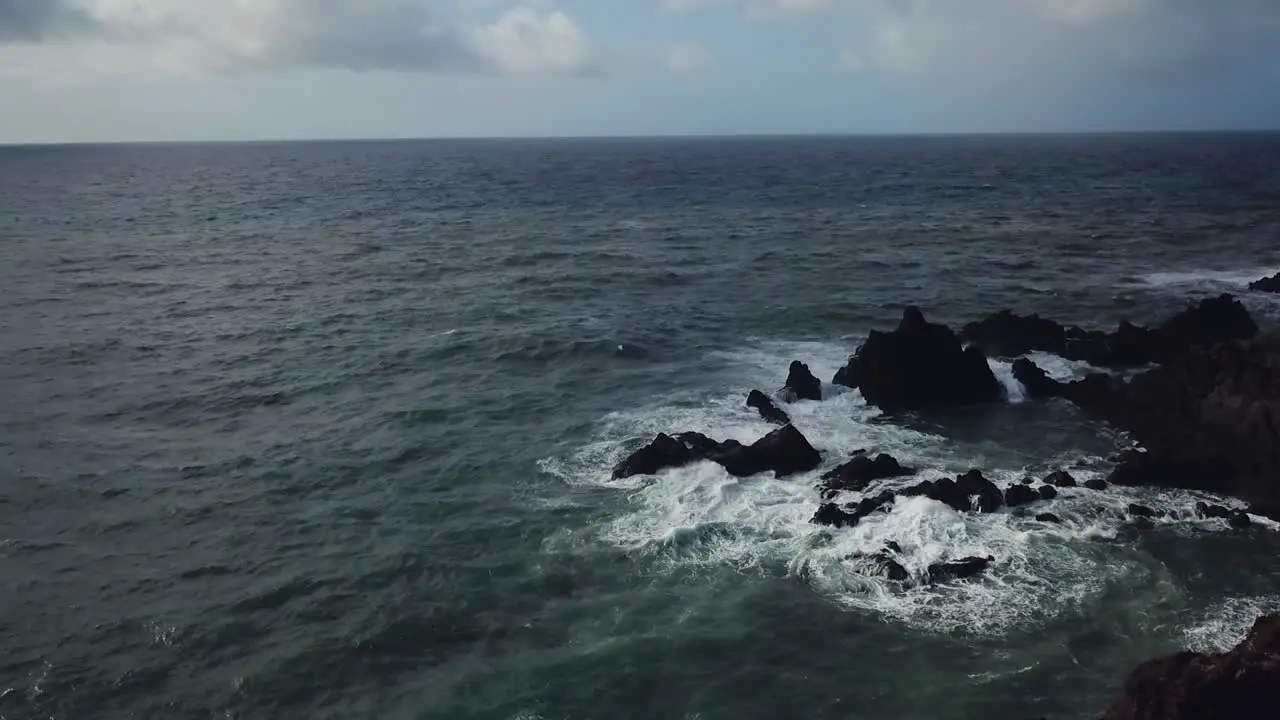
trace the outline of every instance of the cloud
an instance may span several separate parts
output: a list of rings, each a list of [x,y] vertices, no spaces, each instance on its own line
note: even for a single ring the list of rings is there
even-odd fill
[[[0,42],[39,42],[93,30],[96,24],[93,18],[81,8],[68,0],[0,0]]]
[[[671,72],[678,74],[690,74],[706,69],[714,63],[714,57],[710,50],[704,46],[692,44],[670,46],[663,53],[662,61],[666,68]]]
[[[586,69],[593,55],[584,33],[566,13],[517,6],[500,15],[492,24],[466,28],[442,13],[439,2],[421,0],[0,0],[0,42],[25,42],[56,46],[58,56],[46,63],[64,68],[78,59],[81,66],[148,67],[176,71],[237,71],[291,68],[418,71],[437,73],[577,73]]]
[[[740,12],[749,19],[757,21],[790,17],[838,6],[840,0],[663,0],[663,4],[666,9],[673,12],[689,12],[701,10],[730,8]]]

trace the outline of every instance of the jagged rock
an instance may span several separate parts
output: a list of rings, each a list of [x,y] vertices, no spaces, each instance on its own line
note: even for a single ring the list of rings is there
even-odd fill
[[[1061,354],[1066,344],[1066,328],[1056,322],[1042,318],[1038,315],[1020,316],[1009,310],[1002,310],[983,320],[966,325],[960,333],[962,340],[980,349],[988,356],[1012,358],[1037,350]]]
[[[1091,478],[1084,483],[1083,486],[1088,489],[1098,491],[1102,491],[1108,489],[1108,483],[1104,480],[1100,478]]]
[[[972,577],[986,570],[994,561],[994,557],[969,557],[953,562],[937,563],[929,566],[927,573],[929,583],[940,583]]]
[[[889,413],[895,413],[936,407],[959,406],[985,402],[1000,402],[1003,397],[1002,388],[980,351],[975,348],[965,349],[952,331],[945,326],[928,323],[918,308],[908,307],[897,329],[888,333],[873,330],[855,356],[861,391],[867,402]]]
[[[1185,651],[1143,663],[1130,673],[1121,694],[1100,720],[1272,720],[1280,707],[1280,614],[1259,618],[1244,640],[1228,653],[1208,654]]]
[[[821,383],[812,373],[806,364],[799,361],[793,361],[790,365],[785,387],[793,393],[799,399],[818,401],[822,400]]]
[[[745,446],[734,440],[718,442],[698,433],[681,433],[674,438],[661,433],[649,444],[635,452],[616,466],[613,473],[615,479],[656,473],[664,469],[681,466],[702,460],[711,460],[721,465],[732,475],[743,477],[772,470],[779,477],[815,469],[821,462],[821,456],[794,426],[788,425],[770,433],[751,445]]]
[[[895,458],[886,454],[881,454],[873,459],[865,455],[858,455],[849,461],[823,475],[819,485],[824,497],[829,498],[842,491],[863,491],[874,481],[914,474],[915,470],[901,466]]]
[[[1069,488],[1077,486],[1077,482],[1073,476],[1067,471],[1060,470],[1052,473],[1046,477],[1044,481],[1046,484],[1055,486],[1059,488]]]
[[[972,345],[991,355],[1014,357],[1036,350],[1050,352],[1069,359],[1085,361],[1100,367],[1138,366],[1172,359],[1197,346],[1207,346],[1230,340],[1252,338],[1258,329],[1243,306],[1229,294],[1204,300],[1182,311],[1152,330],[1125,321],[1112,333],[1063,326],[1037,316],[1022,317],[1005,310],[965,327],[961,336]]]
[[[1004,501],[1007,506],[1012,508],[1033,503],[1041,499],[1040,493],[1028,486],[1019,484],[1012,486],[1005,491]]]
[[[1250,290],[1272,293],[1280,293],[1280,273],[1252,282],[1248,286]]]
[[[894,555],[898,551],[887,548],[871,556],[884,574],[889,580],[900,583],[905,583],[910,580],[910,574],[902,564],[898,562]]]
[[[853,505],[843,508],[834,503],[823,503],[810,521],[815,524],[831,526],[839,528],[855,526],[864,518],[879,510],[895,500],[893,492],[885,491],[875,496],[865,499]]]
[[[751,445],[734,448],[726,452],[717,452],[710,458],[720,464],[731,474],[737,477],[745,477],[773,470],[777,477],[813,470],[821,464],[821,456],[810,444],[803,434],[791,424],[770,433]]]
[[[840,385],[856,389],[860,387],[862,375],[861,368],[861,361],[855,356],[850,358],[846,365],[837,371],[832,381],[833,384]]]
[[[1224,506],[1202,502],[1197,502],[1196,507],[1197,513],[1204,518],[1212,518],[1227,519],[1231,517],[1231,511]]]
[[[699,460],[704,456],[686,444],[664,434],[659,434],[652,442],[635,452],[616,466],[613,472],[613,479],[621,479],[639,475],[651,475],[667,468],[682,466]]]
[[[1050,500],[1055,499],[1058,495],[1058,490],[1052,485],[1043,485],[1038,488],[1038,493],[1043,500]]]
[[[752,390],[749,394],[746,402],[746,406],[756,409],[766,421],[780,425],[787,425],[791,423],[790,417],[782,410],[767,396],[759,390]]]
[[[1145,506],[1134,503],[1128,506],[1127,510],[1129,515],[1136,517],[1154,518],[1157,514],[1155,510],[1146,506]]]
[[[1012,368],[1012,373],[1017,381],[1025,388],[1031,398],[1043,398],[1062,397],[1067,394],[1068,384],[1052,379],[1038,366],[1032,361],[1026,358],[1020,358],[1014,361]]]
[[[977,509],[983,512],[993,512],[1004,505],[1004,496],[1000,489],[988,480],[978,470],[972,470],[954,480],[946,478],[935,481],[926,481],[901,491],[900,495],[908,497],[924,496],[947,505],[960,512],[966,512],[974,509],[974,499],[977,499]]]
[[[1062,523],[1061,519],[1057,515],[1050,513],[1041,513],[1036,516],[1035,520],[1042,522],[1058,524]]]
[[[1252,525],[1252,521],[1250,517],[1246,512],[1238,511],[1230,514],[1229,520],[1228,521],[1230,526],[1237,529],[1247,529]]]
[[[1025,476],[1020,482],[1024,485],[1032,485],[1036,482],[1034,478],[1030,476]]]

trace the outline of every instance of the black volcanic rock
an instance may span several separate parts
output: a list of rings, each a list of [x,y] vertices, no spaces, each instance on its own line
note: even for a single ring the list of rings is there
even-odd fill
[[[1261,292],[1276,293],[1280,293],[1280,273],[1252,282],[1248,286],[1250,290]]]
[[[897,329],[891,332],[872,331],[855,357],[861,391],[868,404],[875,405],[888,413],[1001,401],[1003,397],[1002,389],[981,352],[974,348],[965,349],[952,331],[945,326],[927,322],[918,308],[908,306]]]
[[[1152,508],[1134,503],[1129,505],[1127,511],[1129,515],[1136,517],[1141,517],[1152,518],[1156,516],[1156,512]]]
[[[822,400],[821,383],[812,373],[805,363],[798,361],[793,361],[790,365],[785,387],[799,399],[818,401]]]
[[[934,481],[925,481],[900,491],[899,495],[906,497],[923,496],[945,504],[960,512],[968,512],[975,509],[975,498],[978,511],[993,512],[1004,505],[1004,495],[996,485],[988,480],[977,470],[972,470],[954,480],[946,478]]]
[[[855,526],[864,518],[881,509],[894,501],[895,497],[892,492],[886,491],[874,496],[863,500],[855,504],[842,507],[834,503],[825,503],[821,505],[811,520],[812,523],[840,528]]]
[[[1005,491],[1005,504],[1009,507],[1016,507],[1033,503],[1042,499],[1040,493],[1028,486],[1019,484],[1012,486]]]
[[[1053,472],[1044,479],[1045,484],[1053,485],[1060,488],[1068,488],[1077,486],[1077,482],[1071,474],[1061,470]]]
[[[790,417],[773,402],[769,397],[759,390],[752,390],[749,394],[746,402],[746,406],[756,409],[766,421],[780,425],[787,425],[791,423]]]
[[[821,456],[794,426],[788,425],[770,433],[747,447],[735,441],[718,442],[696,432],[682,433],[674,437],[660,433],[652,442],[633,453],[614,468],[613,477],[619,479],[640,475],[654,474],[664,469],[681,466],[703,460],[711,460],[721,465],[731,474],[740,477],[771,471],[778,477],[815,469],[821,462]]]
[[[1108,487],[1108,482],[1100,478],[1091,478],[1084,483],[1083,486],[1088,489],[1098,491],[1105,491]]]
[[[1248,634],[1235,648],[1225,653],[1207,654],[1184,651],[1143,663],[1130,673],[1121,693],[1100,720],[1274,720],[1280,708],[1280,615],[1269,615],[1257,620]]]
[[[1012,373],[1017,381],[1024,387],[1029,395],[1034,398],[1064,397],[1067,391],[1067,384],[1053,379],[1031,360],[1024,358],[1020,358],[1014,361],[1012,368]]]
[[[863,491],[874,481],[914,474],[915,470],[901,466],[895,458],[886,454],[880,454],[873,459],[865,455],[859,454],[847,462],[823,475],[819,487],[823,492],[824,497],[828,498],[842,491]]]
[[[1038,350],[1061,354],[1066,346],[1066,328],[1056,322],[1042,318],[1038,315],[1020,316],[1009,310],[1002,310],[983,320],[966,325],[959,334],[962,340],[978,348],[988,356],[1010,358],[1017,357]]]
[[[1036,516],[1035,520],[1042,522],[1058,524],[1062,524],[1062,520],[1057,515],[1050,513],[1041,513]]]
[[[994,561],[993,557],[970,557],[952,562],[937,563],[929,566],[927,574],[930,583],[940,583],[972,577],[985,571]]]
[[[849,360],[845,366],[838,370],[831,383],[856,389],[860,387],[862,375],[860,360],[855,356]]]
[[[1038,488],[1038,493],[1043,500],[1050,500],[1055,499],[1058,495],[1058,490],[1052,485],[1043,485]]]

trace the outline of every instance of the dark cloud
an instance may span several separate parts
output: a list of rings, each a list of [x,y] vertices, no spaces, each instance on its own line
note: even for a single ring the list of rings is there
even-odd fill
[[[96,20],[82,9],[67,0],[0,0],[0,42],[39,42],[69,37],[93,31],[98,28]]]

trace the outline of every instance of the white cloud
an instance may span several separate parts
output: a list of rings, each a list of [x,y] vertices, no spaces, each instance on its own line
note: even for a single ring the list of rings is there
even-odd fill
[[[70,73],[80,69],[126,68],[177,71],[232,71],[291,68],[424,71],[438,73],[500,72],[523,73],[581,73],[592,55],[584,33],[566,13],[518,5],[501,14],[492,24],[462,28],[438,0],[0,0],[0,44],[9,43],[3,55],[14,56],[18,48],[17,64],[31,72],[42,66]]]
[[[560,11],[541,13],[526,6],[507,11],[495,24],[477,29],[473,32],[474,43],[480,54],[508,72],[519,73],[577,73],[589,70],[593,61],[591,47],[583,33],[570,17]]]
[[[663,63],[669,71],[679,74],[688,74],[703,70],[711,66],[714,62],[714,57],[710,50],[704,46],[692,44],[670,46],[663,53]]]

